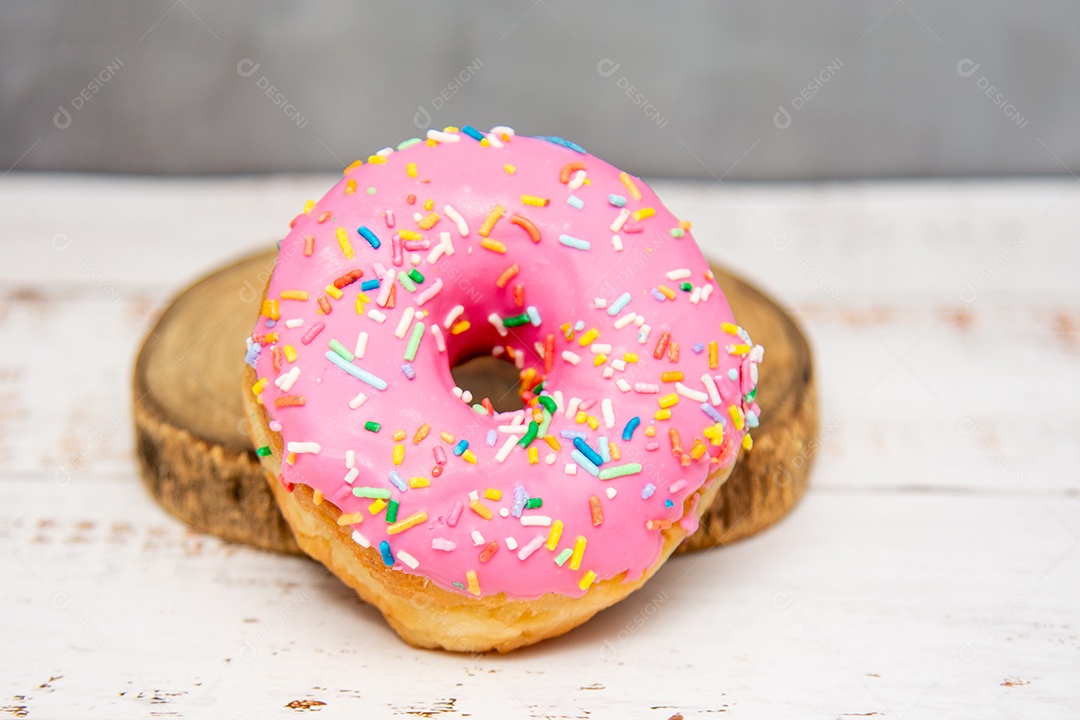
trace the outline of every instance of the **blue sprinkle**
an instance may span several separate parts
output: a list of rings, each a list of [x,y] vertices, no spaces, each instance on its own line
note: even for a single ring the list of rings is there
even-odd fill
[[[624,309],[631,299],[631,294],[628,292],[624,292],[608,307],[607,311],[610,316],[615,316]]]
[[[526,310],[526,314],[529,316],[530,322],[534,327],[539,327],[541,324],[541,318],[538,309],[534,306],[527,306]]]
[[[560,234],[559,239],[560,243],[568,247],[580,250],[591,250],[591,243],[588,241],[573,237],[566,234]]]
[[[489,447],[493,447],[496,443],[497,439],[497,432],[493,429],[489,429],[486,435],[486,443]]]
[[[452,450],[455,456],[461,456],[464,452],[469,446],[468,440],[462,439],[457,442]]]
[[[380,552],[382,556],[383,561],[386,566],[391,567],[394,565],[394,559],[390,547],[389,542],[385,540],[382,540],[379,545]]]
[[[625,197],[617,194],[610,194],[608,198],[610,204],[616,207],[620,208],[625,206],[627,201]]]
[[[706,402],[701,404],[701,408],[705,414],[709,416],[715,422],[725,424],[725,420],[720,412],[710,404]]]
[[[372,280],[363,281],[361,284],[361,290],[366,292],[378,289],[380,286],[380,279],[370,279]]]
[[[608,439],[606,436],[598,437],[597,444],[599,453],[604,462],[611,462],[610,449]]]
[[[584,208],[584,203],[581,199],[574,195],[570,195],[567,199],[567,203],[573,207],[580,210]]]
[[[581,437],[577,437],[573,439],[573,444],[577,450],[589,460],[591,464],[598,467],[604,463],[604,459]]]
[[[755,428],[759,426],[759,420],[757,414],[751,411],[747,411],[745,414],[746,423],[749,428]]]
[[[657,300],[661,302],[667,301],[664,294],[660,292],[657,288],[653,288],[650,292],[653,297]]]
[[[665,507],[670,508],[674,506],[674,502],[672,500],[668,499],[664,502]]]
[[[245,358],[245,362],[254,368],[257,360],[262,349],[261,345],[253,343],[247,351]]]
[[[696,354],[701,354],[704,350],[704,344],[699,342],[692,346],[692,351]]]
[[[514,493],[515,495],[514,501],[511,508],[511,514],[513,517],[520,518],[526,503],[529,498],[528,494],[521,485],[515,487]]]
[[[586,153],[584,148],[577,144],[557,136],[536,136],[536,139],[540,139],[558,145],[568,148],[582,154]]]
[[[654,493],[656,489],[655,485],[651,483],[647,483],[643,488],[641,494],[642,499],[647,499],[651,497]]]
[[[585,328],[585,324],[583,320],[579,320],[575,323],[574,327],[575,331],[579,331],[579,332]]]
[[[728,378],[733,381],[738,381],[738,368],[731,368],[728,372]]]
[[[599,476],[599,469],[595,463],[594,463],[579,450],[576,449],[571,452],[571,457],[583,468],[593,476]]]
[[[267,319],[265,323],[265,327],[268,328],[272,328],[276,326],[277,325],[277,321],[272,319]]]
[[[415,378],[416,374],[414,369],[412,365],[408,363],[404,363],[401,367],[402,372],[408,380],[412,380]]]
[[[626,424],[622,432],[622,441],[631,441],[634,433],[641,421],[639,416],[634,416]]]
[[[564,429],[560,431],[560,435],[563,439],[572,440],[576,438],[580,438],[584,439],[586,437],[586,433],[580,431],[576,431]]]
[[[479,131],[470,125],[466,125],[462,128],[462,132],[475,140],[480,141],[484,139],[484,135]]]
[[[390,482],[402,492],[406,492],[408,489],[408,485],[402,476],[395,470],[390,470],[389,477]]]
[[[381,242],[377,236],[366,226],[360,226],[357,232],[370,244],[373,249],[377,249],[381,246]]]

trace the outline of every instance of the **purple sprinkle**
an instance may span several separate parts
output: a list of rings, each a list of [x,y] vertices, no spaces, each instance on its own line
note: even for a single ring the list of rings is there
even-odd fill
[[[586,433],[578,431],[568,430],[560,430],[560,436],[564,439],[571,440],[571,441],[575,438],[582,438],[583,440],[587,438]]]
[[[513,517],[520,518],[529,496],[525,489],[520,485],[515,487],[514,491],[515,495],[514,501],[511,508],[511,514]]]
[[[489,429],[486,435],[486,444],[491,447],[495,446],[497,439],[497,431],[494,429]]]
[[[704,350],[704,344],[699,342],[692,346],[692,351],[696,354],[701,354]]]
[[[647,483],[643,488],[641,494],[642,499],[647,499],[653,495],[656,489],[655,485],[651,483]]]
[[[725,420],[718,410],[707,402],[701,404],[701,408],[705,414],[709,416],[714,421],[722,424],[726,424]]]
[[[654,288],[650,291],[651,294],[657,301],[662,302],[666,301],[666,297],[658,289]]]
[[[415,378],[416,374],[414,369],[411,364],[407,363],[401,366],[401,370],[408,380],[412,380]]]

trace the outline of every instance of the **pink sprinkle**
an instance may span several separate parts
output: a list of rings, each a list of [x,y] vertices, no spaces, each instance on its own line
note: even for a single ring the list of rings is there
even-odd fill
[[[656,451],[659,447],[659,442],[654,440],[646,443],[645,448],[646,451]]]
[[[433,549],[448,552],[452,551],[456,549],[456,544],[452,541],[446,538],[441,537],[435,537],[432,541],[431,545]]]
[[[392,239],[393,256],[392,261],[394,266],[401,266],[403,262],[402,242],[399,236],[395,234]]]
[[[627,233],[640,233],[644,231],[644,226],[640,223],[626,222],[622,227],[622,232]]]
[[[676,494],[688,486],[688,482],[684,479],[680,479],[673,483],[669,487],[669,493]]]
[[[416,303],[418,306],[422,306],[440,292],[443,288],[443,283],[442,278],[437,278],[434,283],[416,296]]]
[[[304,345],[310,344],[322,331],[325,327],[325,324],[321,322],[317,322],[312,326],[304,336],[302,336],[301,341]]]
[[[385,221],[388,228],[393,228],[395,225],[395,219],[394,214],[392,210],[387,210],[385,214]]]
[[[454,528],[457,524],[463,510],[463,504],[461,501],[457,501],[453,507],[447,519],[447,525]]]
[[[330,497],[330,501],[339,506],[346,498],[352,496],[352,489],[348,484],[344,484]]]
[[[433,450],[435,461],[438,465],[446,465],[447,459],[445,452],[441,446],[435,446]]]
[[[431,244],[429,240],[425,239],[419,240],[408,240],[403,242],[403,246],[405,250],[411,252],[427,250],[429,249]]]

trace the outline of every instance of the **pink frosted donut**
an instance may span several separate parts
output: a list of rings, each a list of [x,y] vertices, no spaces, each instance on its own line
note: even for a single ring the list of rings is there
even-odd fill
[[[309,202],[284,239],[248,349],[256,441],[281,501],[296,485],[310,488],[311,502],[285,511],[303,546],[379,607],[410,643],[459,649],[508,649],[568,629],[640,585],[696,525],[707,492],[724,480],[757,420],[756,378],[762,351],[737,324],[686,223],[675,218],[646,184],[561,139],[517,137],[508,127],[482,133],[468,126],[431,132],[354,164],[319,202]],[[494,414],[489,402],[456,388],[450,368],[489,353],[514,361],[520,369],[522,409]],[[426,627],[403,603],[430,589],[444,613],[438,628]],[[475,631],[447,628],[448,619],[475,606],[506,617]],[[331,547],[304,524],[315,508],[335,519]],[[363,568],[342,565],[343,541]],[[539,623],[549,606],[563,619],[551,626]]]

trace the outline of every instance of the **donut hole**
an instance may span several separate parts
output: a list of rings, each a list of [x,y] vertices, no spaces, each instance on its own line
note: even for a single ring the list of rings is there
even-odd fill
[[[489,355],[481,355],[467,359],[451,367],[451,374],[457,386],[472,393],[475,403],[485,397],[489,398],[496,412],[508,412],[521,409],[522,403],[518,390],[519,372],[515,364],[504,357],[496,357]]]

